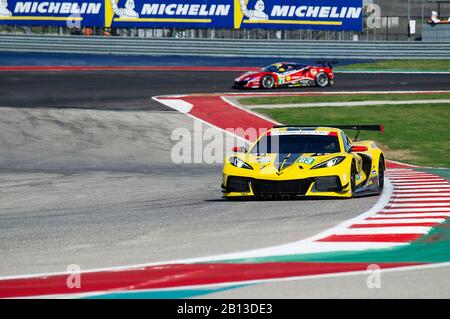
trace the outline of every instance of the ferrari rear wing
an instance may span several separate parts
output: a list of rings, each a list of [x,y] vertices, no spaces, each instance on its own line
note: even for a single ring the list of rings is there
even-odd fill
[[[324,124],[318,125],[314,125],[310,124],[306,125],[301,125],[295,124],[297,125],[277,125],[272,127],[275,128],[284,128],[288,127],[301,128],[322,127],[326,127],[342,129],[351,130],[362,131],[360,130],[371,131],[378,131],[382,133],[384,132],[384,125],[322,125]]]
[[[334,65],[338,64],[338,61],[334,60],[330,61],[326,60],[318,60],[317,59],[316,64],[320,65],[324,67],[328,67],[332,69]]]

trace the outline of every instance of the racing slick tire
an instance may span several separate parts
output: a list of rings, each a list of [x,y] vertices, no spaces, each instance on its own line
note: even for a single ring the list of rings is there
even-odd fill
[[[381,194],[384,188],[384,175],[385,167],[384,162],[381,158],[380,161],[378,171],[378,194]]]
[[[266,75],[262,77],[261,82],[261,87],[265,89],[270,89],[274,88],[275,84],[275,80],[273,76],[269,75]]]
[[[329,78],[327,74],[323,72],[321,72],[317,74],[315,80],[317,86],[320,87],[325,87],[329,85],[330,83]]]
[[[352,163],[350,177],[351,196],[351,198],[353,198],[356,190],[356,168],[354,163]]]

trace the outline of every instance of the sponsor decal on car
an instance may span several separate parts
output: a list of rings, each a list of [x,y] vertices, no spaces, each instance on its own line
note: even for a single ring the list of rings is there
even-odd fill
[[[304,163],[310,165],[314,163],[315,162],[315,158],[309,157],[300,157],[297,162],[300,163]]]

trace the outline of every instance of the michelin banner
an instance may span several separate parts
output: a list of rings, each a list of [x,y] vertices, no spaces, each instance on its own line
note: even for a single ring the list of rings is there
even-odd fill
[[[111,27],[128,27],[132,26],[143,27],[160,27],[199,28],[233,28],[234,4],[234,0],[132,0],[119,0],[117,5],[111,0],[113,14],[110,17]]]
[[[58,26],[74,27],[91,26],[103,26],[105,13],[104,6],[104,0],[73,0],[35,1],[5,0],[0,0],[0,24],[25,25],[35,25]]]
[[[362,0],[247,0],[234,0],[235,5],[234,16],[234,29],[247,28],[296,29],[325,30],[345,30],[362,31],[363,14],[362,9]]]
[[[99,26],[128,28],[140,27],[154,28],[167,27],[190,28],[224,28],[245,29],[249,28],[280,29],[344,30],[361,31],[363,18],[362,7],[362,0],[89,0],[30,1],[8,0],[0,0],[0,24],[33,25],[61,25],[70,26],[75,23],[85,26]]]

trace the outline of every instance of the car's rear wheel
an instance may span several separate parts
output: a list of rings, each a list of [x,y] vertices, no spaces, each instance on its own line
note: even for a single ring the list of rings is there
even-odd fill
[[[275,80],[273,76],[270,75],[266,75],[262,77],[261,82],[261,86],[265,89],[270,89],[274,88],[275,84]]]
[[[354,164],[352,164],[350,176],[350,181],[351,193],[351,197],[353,197],[355,193],[356,189],[356,168]]]
[[[384,188],[384,170],[385,172],[384,162],[381,158],[380,161],[378,171],[378,193],[381,194]]]
[[[321,87],[325,87],[329,85],[329,78],[327,74],[322,72],[321,72],[317,74],[315,80],[317,86]]]

